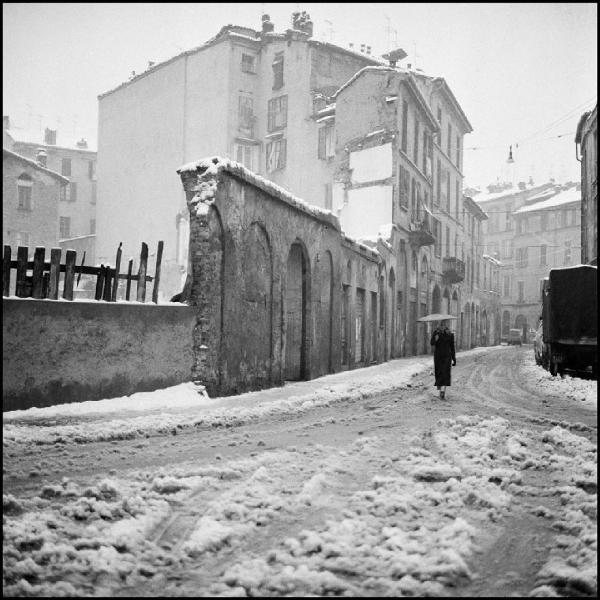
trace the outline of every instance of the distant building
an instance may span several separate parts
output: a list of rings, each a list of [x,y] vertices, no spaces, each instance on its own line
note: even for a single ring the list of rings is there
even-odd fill
[[[597,184],[597,105],[592,111],[583,114],[578,125],[575,140],[577,151],[577,157],[581,162],[581,191],[582,195],[581,218],[581,253],[583,263],[597,265],[598,237]]]
[[[11,246],[13,260],[19,246],[29,246],[31,257],[36,246],[45,247],[48,258],[51,247],[58,247],[59,233],[59,206],[61,194],[69,183],[68,179],[32,160],[3,147],[3,244]]]
[[[319,113],[327,98],[362,67],[381,63],[372,57],[312,38],[312,24],[306,16],[294,14],[292,27],[278,34],[266,14],[263,18],[261,31],[233,25],[224,26],[215,37],[200,46],[153,66],[112,90],[99,96],[99,141],[98,261],[112,261],[119,242],[123,241],[124,251],[145,241],[153,248],[159,239],[165,242],[161,276],[161,289],[175,293],[181,290],[181,276],[187,267],[188,214],[175,169],[186,162],[217,155],[236,160],[254,172],[282,186],[311,204],[330,208],[332,200],[333,138],[326,128],[327,118]]]
[[[5,116],[3,120],[3,145],[14,152],[45,165],[49,169],[60,174],[68,180],[68,185],[63,187],[59,205],[59,215],[57,220],[59,231],[59,243],[62,248],[71,248],[78,251],[78,255],[85,249],[87,265],[95,262],[95,246],[97,183],[96,170],[97,152],[89,148],[85,139],[73,139],[57,131],[46,128],[43,134],[39,131],[27,131],[10,125],[9,118]]]
[[[484,230],[484,242],[486,255],[500,261],[499,271],[502,315],[501,327],[503,340],[507,337],[509,328],[520,328],[529,339],[531,329],[535,329],[539,317],[541,297],[541,283],[551,268],[571,265],[580,263],[580,246],[579,241],[581,193],[575,183],[562,186],[550,182],[542,185],[522,184],[516,188],[503,186],[493,187],[491,193],[474,195],[474,200],[485,209],[489,217]]]

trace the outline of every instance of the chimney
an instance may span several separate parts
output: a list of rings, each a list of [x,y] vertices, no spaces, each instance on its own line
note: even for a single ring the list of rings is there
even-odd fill
[[[313,31],[313,23],[310,19],[309,14],[305,11],[300,12],[296,11],[297,12],[292,13],[292,29],[298,30],[308,35],[308,37],[312,37]]]
[[[519,190],[525,190],[526,188],[526,183],[524,182],[518,182],[518,186]]]
[[[274,32],[274,25],[270,20],[270,16],[267,14],[263,14],[262,17],[262,34]]]
[[[349,43],[349,48],[353,50],[354,48],[354,43]]]
[[[88,147],[87,141],[83,138],[76,143],[77,148],[83,149],[87,149]]]
[[[3,116],[3,129],[5,130],[10,129],[10,125],[9,116]]]
[[[45,144],[50,145],[56,145],[56,138],[57,132],[56,130],[52,130],[48,128],[45,128],[44,141]]]
[[[412,64],[410,63],[407,64],[407,69],[410,70],[411,70],[412,66]]]
[[[148,69],[152,68],[154,66],[155,62],[153,61],[148,61]]]
[[[36,159],[38,164],[43,167],[47,167],[47,154],[44,148],[38,148],[37,151]]]
[[[360,52],[363,53],[365,52],[365,44],[361,44],[360,48]]]
[[[366,46],[366,53],[367,55],[371,55],[371,46]]]

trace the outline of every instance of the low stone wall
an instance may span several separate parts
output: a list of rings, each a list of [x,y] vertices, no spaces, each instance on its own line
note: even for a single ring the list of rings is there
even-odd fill
[[[3,298],[3,411],[128,395],[140,391],[149,391],[178,384],[192,379],[193,352],[192,335],[197,313],[190,306],[128,303],[80,302],[10,298]]]

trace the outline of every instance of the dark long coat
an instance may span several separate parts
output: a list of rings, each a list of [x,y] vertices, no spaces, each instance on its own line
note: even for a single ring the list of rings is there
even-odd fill
[[[434,348],[434,362],[435,386],[451,386],[451,364],[455,359],[455,352],[454,335],[451,331],[438,328],[434,330],[431,340],[431,344]]]

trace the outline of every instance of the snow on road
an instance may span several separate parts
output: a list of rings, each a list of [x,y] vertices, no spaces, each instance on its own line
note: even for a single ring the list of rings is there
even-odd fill
[[[442,419],[428,435],[414,435],[401,447],[390,434],[360,436],[346,447],[311,443],[259,452],[210,464],[187,461],[157,470],[106,474],[84,485],[68,479],[42,486],[38,493],[24,499],[3,493],[4,558],[3,587],[4,595],[110,595],[128,588],[150,594],[235,596],[264,595],[449,595],[463,582],[477,577],[468,564],[479,550],[486,530],[501,521],[525,493],[540,498],[533,511],[547,519],[557,534],[557,549],[539,571],[533,597],[574,593],[594,596],[597,590],[596,567],[596,446],[582,435],[559,425],[542,429],[517,429],[505,418],[470,415]],[[295,412],[393,389],[407,389],[414,374],[431,368],[431,356],[404,360],[234,398],[208,399],[190,385],[113,400],[4,413],[4,450],[20,451],[32,444],[67,444],[150,434],[199,422],[223,425]],[[583,403],[595,402],[595,382],[553,378],[552,394],[576,395]],[[526,483],[529,475],[550,472],[554,485],[540,492]],[[190,581],[180,586],[173,574],[186,573]],[[185,524],[186,535],[171,535],[179,522]],[[460,353],[459,360],[484,349]],[[50,424],[67,417],[71,424]]]

